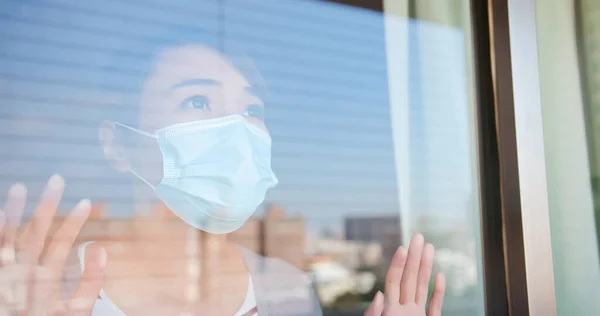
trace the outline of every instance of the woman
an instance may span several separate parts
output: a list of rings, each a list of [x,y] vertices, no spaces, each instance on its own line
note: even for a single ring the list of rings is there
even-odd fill
[[[202,235],[203,249],[200,262],[191,274],[186,269],[190,264],[185,241],[175,240],[163,234],[166,223],[138,220],[132,225],[136,238],[125,241],[94,241],[78,246],[73,261],[68,258],[75,238],[90,213],[90,201],[82,200],[67,217],[57,232],[50,234],[49,230],[64,188],[64,181],[58,175],[51,178],[33,217],[20,233],[18,228],[26,197],[26,188],[19,184],[12,187],[4,209],[6,213],[0,256],[4,306],[32,315],[195,315],[322,315],[318,301],[307,276],[283,261],[262,257],[227,241],[225,235],[240,228],[263,201],[268,190],[277,184],[277,178],[271,168],[271,141],[264,119],[264,105],[256,86],[246,75],[219,51],[200,44],[187,42],[170,44],[156,51],[150,73],[144,79],[135,106],[137,117],[124,123],[119,117],[100,123],[99,135],[105,158],[115,170],[132,175],[140,185],[133,186],[136,209],[146,209],[149,201],[163,203],[180,219]],[[407,253],[402,247],[396,252],[387,275],[385,295],[378,293],[365,315],[424,315],[434,250],[416,234]],[[445,279],[440,275],[436,279],[428,316],[440,315]],[[68,273],[73,266],[81,273],[74,278]],[[162,278],[151,277],[157,270],[162,272]],[[196,278],[204,285],[198,291]]]

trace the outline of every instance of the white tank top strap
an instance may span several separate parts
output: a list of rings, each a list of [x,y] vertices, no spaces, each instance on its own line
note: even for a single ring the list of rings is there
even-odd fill
[[[85,242],[79,245],[77,250],[78,258],[80,265],[81,273],[83,273],[85,266],[85,248],[90,244],[94,242],[92,241],[87,241],[89,242]]]

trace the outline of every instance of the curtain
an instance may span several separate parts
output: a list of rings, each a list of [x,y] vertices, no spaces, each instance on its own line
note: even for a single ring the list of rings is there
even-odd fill
[[[579,64],[582,77],[582,86],[584,105],[586,116],[586,128],[589,152],[591,179],[595,206],[595,219],[597,232],[600,228],[600,3],[596,0],[575,0],[575,7],[577,18],[577,31],[579,47]],[[598,245],[600,246],[600,234],[597,234]]]
[[[547,0],[537,2],[537,24],[540,88],[544,129],[544,140],[552,245],[556,300],[558,315],[600,315],[600,308],[597,301],[600,296],[600,271],[598,261],[598,251],[594,213],[594,205],[590,175],[594,175],[594,149],[587,141],[590,130],[586,131],[586,96],[582,89],[586,72],[580,72],[580,52],[577,39],[577,13],[574,0]]]

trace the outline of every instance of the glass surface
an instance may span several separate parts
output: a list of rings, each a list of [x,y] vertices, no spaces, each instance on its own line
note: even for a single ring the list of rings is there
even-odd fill
[[[598,59],[600,55],[598,36],[600,29],[600,3],[596,1],[579,0],[537,1],[537,25],[540,84],[544,129],[544,137],[555,285],[558,315],[600,315],[598,300],[600,296],[600,266],[598,246],[598,225],[600,217],[600,187],[598,183],[600,169],[600,134],[598,116],[600,112]]]
[[[2,1],[0,12],[0,201],[13,183],[22,182],[29,191],[26,218],[31,214],[50,175],[61,174],[67,183],[55,227],[82,198],[90,199],[94,210],[77,238],[79,252],[73,251],[63,275],[65,295],[73,292],[81,273],[80,264],[102,246],[107,250],[107,276],[95,311],[101,315],[167,315],[188,314],[241,315],[256,306],[272,315],[293,314],[360,315],[382,285],[392,254],[417,231],[436,246],[436,270],[445,272],[448,283],[443,315],[484,315],[474,92],[469,1],[374,1],[371,9],[334,1],[254,0],[202,1],[33,0],[29,1]]]

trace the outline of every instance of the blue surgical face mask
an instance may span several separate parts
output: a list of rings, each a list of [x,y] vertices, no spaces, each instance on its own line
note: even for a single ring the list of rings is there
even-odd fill
[[[158,130],[153,134],[138,130],[122,124],[117,124],[138,133],[156,139],[163,157],[163,178],[159,185],[154,186],[133,170],[130,172],[153,188],[156,194],[172,212],[193,227],[214,234],[227,234],[241,227],[263,201],[268,190],[276,185],[278,181],[271,168],[271,138],[266,132],[251,124],[243,116],[233,115],[226,117],[175,124]]]

